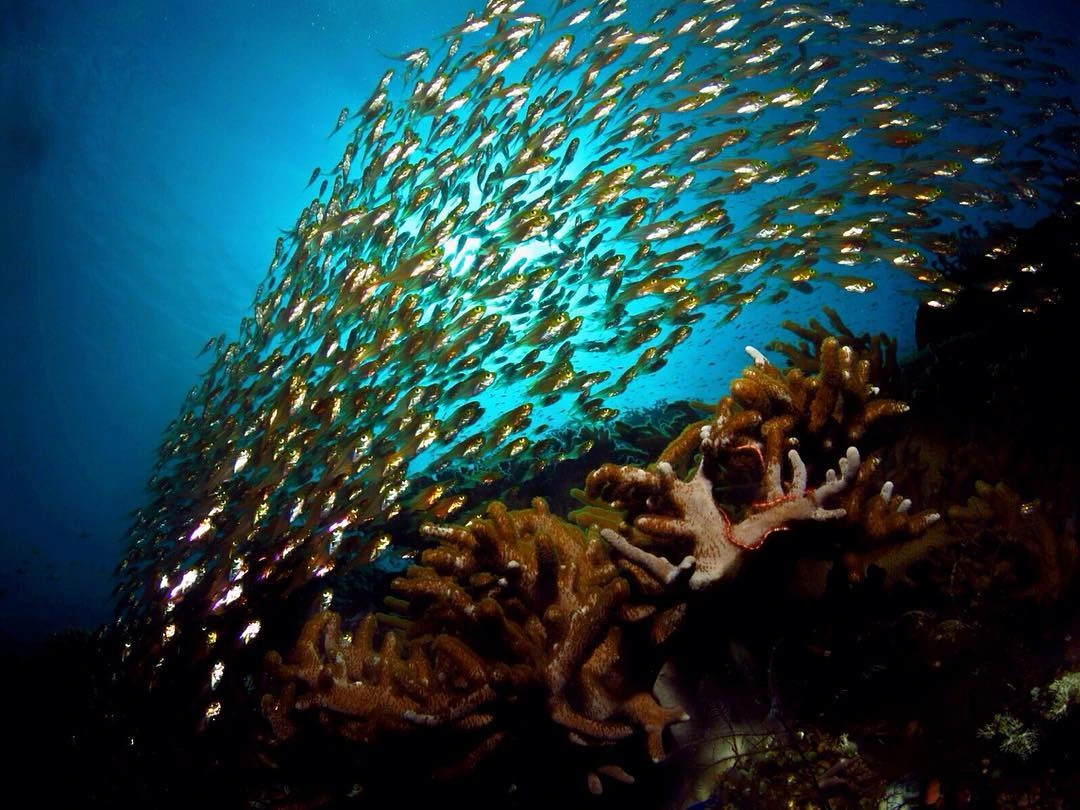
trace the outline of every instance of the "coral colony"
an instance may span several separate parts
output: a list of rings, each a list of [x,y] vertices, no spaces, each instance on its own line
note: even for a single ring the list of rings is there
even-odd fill
[[[864,537],[843,559],[851,578],[933,528],[937,512],[917,512],[884,478],[865,438],[907,409],[881,392],[896,347],[843,333],[815,332],[799,365],[781,371],[759,351],[709,418],[691,425],[646,467],[602,465],[589,476],[572,521],[557,516],[541,498],[524,509],[469,497],[513,468],[534,475],[586,453],[591,443],[561,444],[554,434],[573,422],[602,430],[618,417],[622,396],[739,313],[832,287],[856,294],[898,283],[933,307],[946,307],[959,290],[930,260],[954,251],[953,231],[975,211],[1001,211],[1052,196],[1077,144],[1059,118],[1076,114],[1068,98],[1057,94],[1056,42],[1001,20],[931,19],[911,3],[679,1],[643,19],[630,2],[489,2],[437,42],[402,55],[358,108],[342,110],[336,131],[348,140],[339,163],[311,174],[317,193],[283,238],[236,341],[210,341],[215,360],[166,433],[150,485],[153,499],[136,516],[120,572],[119,619],[128,667],[153,688],[189,681],[203,721],[259,709],[269,737],[284,743],[302,732],[362,745],[391,737],[439,733],[459,737],[440,774],[466,773],[519,736],[523,700],[583,754],[583,783],[595,793],[635,778],[627,744],[661,760],[665,730],[688,716],[652,695],[661,644],[681,627],[696,593],[731,579],[772,533],[807,525],[848,528]],[[382,612],[348,606],[342,596],[353,577],[390,558],[402,571]],[[429,545],[411,565],[400,550]]]
[[[382,734],[435,725],[455,727],[468,743],[462,761],[443,765],[449,773],[469,768],[507,739],[499,714],[515,712],[515,695],[539,692],[550,721],[566,729],[568,737],[600,760],[586,776],[592,792],[602,792],[604,777],[629,782],[634,776],[611,757],[614,742],[638,736],[653,762],[664,758],[662,731],[689,716],[679,707],[660,706],[649,690],[659,662],[655,651],[683,622],[690,593],[733,575],[742,556],[761,545],[772,532],[809,520],[855,523],[864,535],[894,544],[919,534],[938,520],[937,512],[909,513],[911,502],[898,496],[888,481],[874,489],[856,448],[849,447],[836,469],[824,470],[820,487],[808,491],[808,470],[796,449],[787,450],[791,474],[783,473],[780,457],[823,409],[828,415],[817,436],[846,440],[864,433],[877,420],[903,411],[901,403],[874,397],[869,350],[861,354],[831,337],[821,343],[823,372],[782,374],[759,356],[733,389],[741,393],[721,399],[714,418],[691,428],[697,444],[680,437],[665,450],[655,470],[605,464],[587,478],[586,495],[611,506],[577,516],[578,525],[556,518],[539,498],[527,509],[511,511],[495,501],[485,515],[461,525],[426,525],[423,533],[439,542],[392,584],[405,620],[390,624],[369,613],[349,640],[342,633],[340,616],[324,610],[308,620],[289,665],[273,652],[267,662],[282,690],[262,702],[278,736],[286,740],[294,733],[298,716],[315,710],[332,732],[353,740],[372,741]],[[740,505],[741,519],[735,523],[711,493],[737,458],[736,466],[755,468],[762,500]],[[699,454],[701,459],[690,482],[681,481],[672,471]]]

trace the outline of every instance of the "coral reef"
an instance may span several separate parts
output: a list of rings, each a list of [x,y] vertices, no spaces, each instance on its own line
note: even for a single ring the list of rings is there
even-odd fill
[[[731,386],[731,394],[718,402],[714,417],[688,426],[661,454],[655,473],[630,466],[605,465],[588,476],[585,495],[607,501],[624,513],[635,545],[663,543],[678,566],[669,567],[650,559],[647,564],[657,577],[668,582],[677,575],[674,567],[695,568],[689,579],[694,590],[718,579],[735,566],[745,550],[756,548],[770,532],[798,521],[840,519],[859,527],[858,536],[849,540],[844,561],[852,578],[861,577],[871,562],[922,534],[940,518],[933,509],[911,515],[911,501],[897,494],[892,482],[879,479],[880,454],[871,454],[864,464],[851,441],[879,442],[880,426],[909,410],[904,402],[881,395],[884,382],[895,377],[895,346],[886,339],[854,336],[831,311],[829,316],[841,330],[839,336],[828,334],[815,322],[809,330],[794,327],[803,338],[821,338],[815,348],[779,346],[798,363],[782,372],[757,350],[747,347],[753,362]],[[842,447],[849,447],[839,463],[839,476],[831,469],[821,474],[825,483],[807,492],[808,471],[800,452],[810,454],[817,469]],[[626,556],[646,565],[646,557],[609,525],[602,535]],[[676,479],[675,468],[685,469],[698,451],[701,459],[689,483]],[[724,508],[714,500],[714,492],[721,483],[729,494]],[[695,539],[683,558],[676,556],[689,538]],[[791,464],[791,478],[783,476],[784,460]],[[822,506],[831,499],[833,509]]]
[[[368,612],[353,623],[325,609],[306,622],[291,653],[266,656],[269,689],[262,702],[277,748],[307,734],[363,746],[392,739],[453,739],[454,756],[434,755],[431,769],[438,778],[465,777],[487,760],[530,744],[527,736],[555,733],[589,790],[599,794],[609,782],[633,782],[643,752],[652,763],[665,759],[665,731],[689,717],[677,701],[658,700],[653,686],[671,641],[691,610],[692,595],[734,578],[743,560],[776,531],[836,524],[841,547],[855,534],[898,543],[922,533],[939,518],[935,511],[910,514],[910,503],[868,469],[852,444],[828,470],[824,466],[842,441],[866,438],[878,422],[905,412],[902,402],[881,397],[872,377],[869,344],[860,351],[830,335],[816,349],[821,369],[779,371],[754,349],[747,350],[754,361],[715,408],[714,416],[680,432],[649,468],[604,464],[588,475],[574,524],[555,516],[540,498],[527,509],[511,510],[498,501],[462,525],[423,524],[420,533],[437,544],[391,583],[390,612]],[[733,482],[731,502],[716,498]],[[675,471],[695,464],[686,481]],[[810,488],[810,464],[820,485]],[[507,781],[523,778],[513,767]],[[799,449],[814,453],[808,465]]]
[[[439,542],[391,585],[404,616],[367,614],[349,636],[343,634],[339,615],[325,610],[308,620],[287,664],[275,652],[267,656],[268,671],[283,688],[263,701],[277,739],[289,739],[296,731],[295,715],[314,709],[330,732],[358,742],[372,742],[382,735],[449,726],[460,732],[460,759],[438,768],[441,777],[466,772],[509,740],[507,715],[521,715],[527,705],[564,730],[568,742],[601,752],[586,778],[592,792],[602,791],[601,776],[628,782],[634,778],[615,761],[606,761],[605,749],[628,737],[641,737],[650,760],[664,758],[662,735],[667,726],[687,718],[681,708],[660,706],[650,692],[658,662],[649,667],[649,651],[664,639],[663,617],[632,603],[629,582],[619,574],[599,536],[553,516],[543,501],[537,498],[530,509],[509,511],[499,501],[463,526],[424,526],[423,533]]]
[[[927,267],[931,252],[952,250],[952,218],[1063,195],[1059,180],[1076,152],[1069,97],[1018,92],[1025,82],[1057,83],[1063,76],[1052,56],[1061,44],[985,20],[937,20],[916,2],[871,2],[854,15],[851,3],[825,0],[811,9],[682,0],[644,20],[622,0],[548,3],[488,0],[438,39],[403,56],[336,123],[341,160],[313,169],[303,210],[277,240],[268,269],[239,328],[207,342],[208,363],[159,445],[147,504],[133,518],[115,597],[134,683],[191,680],[196,691],[242,696],[250,662],[289,634],[295,613],[279,604],[341,585],[354,569],[407,542],[399,517],[445,520],[470,505],[474,485],[496,482],[501,462],[517,459],[534,472],[590,452],[592,439],[553,444],[548,433],[571,420],[610,424],[640,382],[714,337],[726,340],[724,323],[831,284],[857,297],[887,282],[910,285],[940,305],[957,285]],[[821,353],[823,385],[814,391],[762,371],[739,384],[748,408],[761,411],[776,385],[808,400],[807,427],[835,445],[819,463],[831,466],[876,421],[858,364],[849,366],[843,345]],[[187,698],[193,716],[231,722],[232,700]],[[840,444],[830,428],[853,407],[865,417]],[[766,438],[768,463],[786,460],[788,448]],[[798,448],[815,482],[813,447]]]
[[[714,808],[877,807],[877,800],[937,807],[1068,807],[1080,788],[1075,777],[1076,712],[1070,712],[1069,677],[1079,659],[1075,519],[1076,454],[1067,441],[1046,441],[1068,417],[1066,400],[1053,393],[1063,370],[1053,354],[1066,313],[1047,309],[1045,322],[1015,320],[1015,331],[985,328],[875,378],[876,397],[912,403],[872,424],[860,446],[894,485],[860,474],[841,499],[848,515],[805,531],[828,529],[843,540],[815,550],[823,561],[798,560],[796,582],[784,587],[775,555],[766,569],[743,573],[729,602],[736,607],[769,586],[773,602],[757,601],[749,622],[729,630],[728,651],[707,656],[689,645],[673,653],[686,680],[692,672],[713,672],[710,688],[675,692],[691,714],[717,706],[720,719],[687,738],[686,780],[692,799]],[[817,742],[839,736],[851,740],[871,778],[851,778],[850,791],[821,776],[845,756]],[[828,330],[814,325],[792,329],[806,341],[802,346],[775,345],[803,375],[818,374],[817,352]],[[911,509],[881,508],[902,489],[943,516],[916,534],[905,535]],[[866,335],[856,339],[830,315],[836,339],[859,353],[870,347]],[[838,411],[830,441],[842,443],[851,415]],[[734,512],[754,496],[718,487]],[[741,462],[756,470],[763,465],[752,452],[730,459],[728,473]],[[756,420],[750,419],[749,437],[764,447]],[[801,455],[812,458],[805,435],[796,436]],[[844,535],[844,524],[854,518],[860,530]],[[809,539],[801,537],[786,544],[791,551]],[[875,352],[884,360],[888,343],[880,342]]]
[[[461,800],[476,808],[596,807],[738,810],[878,808],[881,802],[955,808],[1065,807],[1076,792],[1077,676],[1080,660],[1076,538],[1061,492],[1046,488],[1052,469],[1033,482],[1012,476],[991,485],[974,476],[981,450],[947,442],[934,420],[913,421],[892,341],[852,334],[832,312],[830,331],[818,323],[792,329],[801,344],[771,344],[790,364],[782,370],[759,353],[705,420],[694,407],[679,407],[690,424],[645,429],[655,463],[596,465],[579,490],[555,492],[568,481],[556,475],[508,494],[511,503],[543,487],[553,496],[518,509],[497,500],[468,520],[411,528],[427,546],[393,581],[364,580],[382,602],[300,592],[273,609],[296,624],[275,636],[271,653],[251,648],[230,664],[251,674],[227,698],[239,710],[194,737],[185,734],[184,684],[117,696],[114,673],[98,673],[76,689],[92,692],[93,717],[46,694],[73,687],[65,673],[119,658],[117,636],[66,646],[31,668],[8,666],[36,684],[33,704],[52,707],[44,716],[65,736],[24,752],[28,758],[77,752],[92,804],[187,807],[199,804],[285,809],[430,805]],[[102,769],[140,775],[128,789],[100,784]],[[935,508],[917,511],[899,492]],[[220,683],[207,699],[226,700]],[[1020,442],[1034,456],[1042,443]]]

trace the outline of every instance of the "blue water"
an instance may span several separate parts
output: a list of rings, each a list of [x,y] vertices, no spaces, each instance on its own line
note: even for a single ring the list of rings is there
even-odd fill
[[[341,107],[362,102],[390,63],[378,52],[398,53],[429,43],[480,3],[475,0],[383,0],[220,3],[212,11],[195,2],[4,2],[0,7],[0,267],[3,274],[2,367],[3,524],[0,528],[0,636],[26,640],[67,627],[91,628],[110,618],[111,571],[121,555],[130,511],[145,503],[144,487],[163,431],[210,360],[196,356],[209,336],[234,333],[265,273],[279,229],[289,227],[312,194],[305,187],[313,165],[333,166],[342,142],[326,140]],[[793,301],[782,311],[757,303],[726,332],[710,373],[723,382],[746,361],[740,347],[774,336],[776,319],[816,314],[823,299]],[[879,292],[843,309],[854,329],[887,329],[910,349],[914,299]],[[1080,33],[1075,2],[1061,0],[994,9],[988,4],[954,3],[957,13],[1018,17],[1024,26],[1075,36]],[[665,3],[638,3],[645,15]]]
[[[0,532],[0,629],[16,638],[29,638],[68,626],[91,627],[110,618],[111,571],[119,559],[130,511],[142,503],[155,447],[208,360],[195,357],[210,336],[235,330],[269,264],[278,230],[291,224],[309,195],[304,189],[312,167],[339,155],[340,145],[325,140],[342,105],[366,96],[388,64],[375,49],[396,53],[433,38],[466,15],[473,2],[451,1],[222,3],[212,11],[195,2],[5,2],[0,7],[0,181],[4,213],[0,220],[5,309],[2,321],[3,423],[3,525]]]

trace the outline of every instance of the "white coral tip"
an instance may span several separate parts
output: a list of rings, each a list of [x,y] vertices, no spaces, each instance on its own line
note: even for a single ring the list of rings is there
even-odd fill
[[[657,463],[657,471],[666,486],[670,486],[675,477],[674,471],[670,463],[665,461]]]
[[[850,480],[858,471],[861,461],[859,453],[856,447],[852,446],[847,449],[845,457],[839,461],[842,474],[845,480]]]
[[[762,367],[769,365],[769,362],[762,352],[756,349],[755,347],[747,345],[745,348],[746,353],[751,357],[755,365],[755,366]]]
[[[881,487],[880,494],[883,500],[887,502],[891,500],[894,488],[894,484],[890,481],[886,481]]]

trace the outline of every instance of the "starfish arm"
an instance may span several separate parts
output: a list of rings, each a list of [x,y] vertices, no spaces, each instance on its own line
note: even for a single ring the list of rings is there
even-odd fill
[[[792,489],[789,495],[778,500],[767,508],[746,518],[731,528],[730,542],[742,549],[755,549],[763,543],[767,535],[794,522],[806,520],[823,521],[842,518],[847,514],[845,508],[829,509],[822,506],[826,499],[843,491],[854,479],[859,469],[860,459],[856,448],[850,447],[839,463],[840,475],[830,469],[826,474],[826,482],[815,490],[806,491],[807,475],[805,465],[796,450],[791,450],[788,455],[793,467]]]
[[[613,530],[605,528],[601,530],[601,535],[605,541],[624,557],[640,565],[651,573],[659,580],[665,584],[670,584],[684,571],[691,569],[695,563],[693,556],[688,556],[677,566],[664,558],[646,551],[632,544],[624,537]]]

